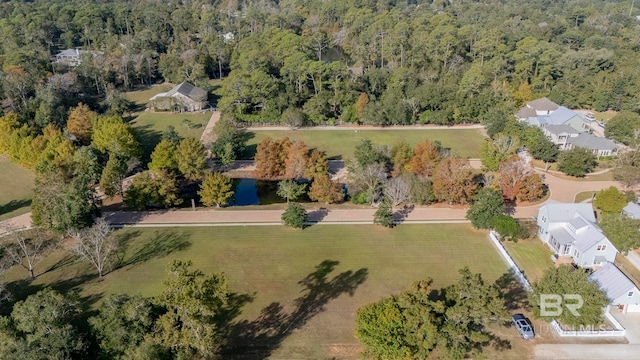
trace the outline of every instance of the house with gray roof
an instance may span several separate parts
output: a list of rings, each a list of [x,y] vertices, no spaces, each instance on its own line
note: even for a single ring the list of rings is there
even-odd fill
[[[580,132],[568,125],[563,124],[555,125],[550,124],[544,126],[541,128],[544,134],[548,138],[557,145],[560,150],[564,150],[568,148],[570,138],[579,136]]]
[[[607,262],[599,269],[590,275],[589,279],[597,283],[601,289],[606,295],[612,306],[616,306],[618,310],[624,313],[635,312],[640,312],[640,290],[613,262]]]
[[[640,220],[640,205],[637,204],[633,202],[628,202],[628,204],[623,208],[622,213],[627,216],[631,218],[636,220]]]
[[[614,142],[609,139],[601,137],[597,137],[587,133],[582,133],[577,136],[573,137],[567,139],[567,145],[566,149],[579,148],[584,148],[590,150],[595,155],[599,157],[606,156],[613,156],[617,154],[618,150],[618,146]]]
[[[538,234],[541,240],[553,250],[556,256],[569,256],[577,266],[585,268],[593,268],[614,260],[618,251],[595,223],[595,215],[591,204],[555,203],[550,203],[541,207],[537,216]]]
[[[538,99],[528,102],[525,107],[534,110],[536,113],[536,115],[548,115],[558,109],[559,105],[545,97]]]
[[[183,82],[167,92],[158,94],[152,97],[149,101],[149,107],[159,111],[165,111],[186,112],[199,111],[205,108],[208,104],[208,95],[207,91],[187,82]]]

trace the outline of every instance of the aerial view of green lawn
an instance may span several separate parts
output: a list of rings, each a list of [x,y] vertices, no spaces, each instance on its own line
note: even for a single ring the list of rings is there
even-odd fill
[[[521,240],[516,243],[507,241],[503,243],[504,247],[530,282],[535,282],[541,278],[545,270],[553,266],[553,263],[551,259],[552,251],[537,237]]]
[[[374,145],[387,145],[391,147],[402,140],[412,146],[424,140],[439,141],[444,148],[450,149],[452,154],[465,158],[475,158],[479,156],[482,143],[485,137],[479,129],[462,129],[394,130],[310,130],[306,129],[291,131],[254,131],[247,134],[248,140],[245,158],[253,158],[257,144],[267,137],[275,138],[288,137],[293,140],[301,140],[310,147],[315,147],[326,152],[330,159],[349,159],[353,155],[355,147],[364,139],[370,139]]]
[[[14,164],[10,160],[7,156],[2,155],[0,158],[0,220],[2,220],[23,214],[28,212],[31,203],[34,175],[31,171]]]
[[[276,358],[356,358],[361,348],[354,336],[356,308],[407,288],[416,281],[432,277],[434,290],[456,282],[459,268],[469,266],[473,272],[480,272],[489,283],[507,272],[507,266],[489,241],[486,232],[475,230],[467,224],[431,224],[427,225],[403,225],[393,229],[364,225],[317,225],[302,231],[277,226],[170,228],[131,228],[117,231],[124,249],[121,266],[99,281],[89,266],[79,262],[62,250],[58,250],[38,265],[38,278],[22,290],[31,292],[48,285],[63,290],[78,289],[93,308],[108,294],[125,293],[151,296],[158,295],[167,276],[166,266],[173,259],[193,260],[194,267],[208,273],[223,271],[227,275],[238,315],[231,320],[231,330],[241,332],[246,328],[258,329],[262,336],[256,339],[246,334],[236,338],[237,348],[229,349],[229,355],[237,355],[245,342],[262,342],[261,355],[272,355]],[[23,269],[13,268],[3,276],[6,283],[26,278],[28,274]]]

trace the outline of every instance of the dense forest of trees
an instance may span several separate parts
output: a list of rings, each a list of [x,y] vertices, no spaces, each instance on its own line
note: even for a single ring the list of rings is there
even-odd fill
[[[35,132],[51,123],[64,129],[69,109],[82,101],[98,111],[124,111],[123,90],[165,80],[176,83],[185,80],[207,87],[209,78],[224,78],[219,107],[244,121],[278,122],[288,109],[286,118],[315,123],[341,121],[380,124],[478,122],[506,114],[531,97],[542,95],[569,107],[640,111],[640,74],[635,63],[635,53],[640,45],[635,14],[630,1],[574,0],[552,1],[477,0],[447,1],[409,0],[401,1],[352,0],[338,1],[200,0],[178,1],[139,0],[135,1],[37,0],[29,2],[7,1],[0,3],[0,27],[4,35],[0,43],[0,95],[3,112],[14,111]],[[75,47],[100,52],[86,55],[80,65],[69,69],[52,65],[51,57],[62,49]]]

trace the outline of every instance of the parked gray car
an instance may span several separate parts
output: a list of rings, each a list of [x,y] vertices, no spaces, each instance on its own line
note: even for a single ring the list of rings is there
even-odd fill
[[[522,314],[514,314],[512,317],[512,321],[516,329],[523,339],[533,339],[535,336],[532,324],[531,323],[528,318],[527,318]]]

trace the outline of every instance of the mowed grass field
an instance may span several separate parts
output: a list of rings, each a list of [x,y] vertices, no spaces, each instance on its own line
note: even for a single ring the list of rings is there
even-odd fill
[[[444,148],[449,148],[452,154],[465,158],[479,158],[481,146],[485,138],[479,129],[434,129],[422,130],[418,129],[406,130],[306,130],[278,131],[261,130],[247,133],[248,141],[244,158],[253,158],[257,144],[267,137],[275,138],[288,137],[293,140],[301,140],[312,148],[317,148],[326,152],[330,159],[348,159],[352,157],[356,146],[361,143],[361,139],[370,139],[374,145],[386,145],[390,147],[399,142],[404,141],[413,147],[418,143],[426,140],[439,141]]]
[[[26,213],[30,211],[30,207],[34,183],[34,175],[31,171],[14,164],[10,160],[7,156],[0,155],[0,220],[2,220]]]
[[[105,296],[116,293],[141,294],[145,296],[158,295],[167,276],[166,266],[173,259],[193,260],[194,267],[209,273],[222,271],[228,276],[230,289],[235,295],[238,316],[232,320],[234,330],[252,329],[265,334],[257,339],[246,334],[235,338],[239,348],[243,342],[264,345],[259,355],[251,358],[271,357],[292,359],[357,358],[361,348],[354,336],[356,308],[406,289],[415,281],[432,277],[435,290],[457,281],[458,269],[468,265],[473,272],[481,272],[488,282],[493,282],[507,271],[507,266],[489,241],[486,232],[475,230],[468,224],[406,225],[390,229],[367,225],[317,225],[301,231],[277,226],[172,228],[132,228],[116,231],[117,236],[126,244],[122,266],[98,282],[90,266],[78,262],[61,250],[46,258],[38,267],[39,276],[29,287],[31,292],[47,285],[65,290],[77,288],[92,307],[96,307]],[[28,272],[14,267],[3,276],[7,282],[26,278]],[[499,355],[516,358],[518,343],[513,350]],[[224,356],[230,359],[239,355],[237,348]],[[278,335],[267,335],[278,329]]]
[[[554,265],[551,259],[552,251],[537,237],[528,239],[520,240],[516,243],[510,242],[508,241],[503,243],[506,249],[518,266],[524,273],[528,280],[532,283],[540,279],[545,271]]]

